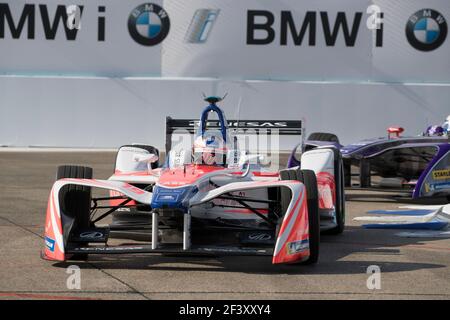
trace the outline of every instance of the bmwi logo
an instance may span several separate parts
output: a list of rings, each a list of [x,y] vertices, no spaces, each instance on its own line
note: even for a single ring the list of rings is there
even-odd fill
[[[430,51],[436,49],[441,46],[445,39],[447,34],[447,24],[445,18],[438,12],[432,9],[422,9],[413,14],[409,19],[406,26],[406,35],[409,43],[416,49],[422,51]]]
[[[190,23],[189,27],[185,36],[185,42],[190,43],[205,43],[207,40],[210,33],[219,14],[220,10],[218,9],[197,9]]]

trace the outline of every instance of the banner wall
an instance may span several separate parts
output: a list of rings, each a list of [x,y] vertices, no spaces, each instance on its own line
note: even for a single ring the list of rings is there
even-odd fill
[[[287,0],[281,1],[259,0],[148,0],[107,0],[0,0],[0,144],[11,146],[115,147],[129,142],[146,142],[162,147],[164,143],[164,124],[166,115],[191,118],[198,116],[204,105],[200,94],[229,95],[222,105],[231,119],[239,105],[241,119],[305,119],[306,130],[334,132],[346,143],[369,137],[385,135],[385,128],[394,125],[404,126],[409,135],[419,134],[428,124],[440,124],[450,112],[450,36],[448,30],[450,15],[450,0]]]
[[[241,79],[334,81],[425,82],[450,82],[450,38],[447,34],[450,14],[450,0],[310,0],[306,1],[288,0],[283,1],[259,0],[234,1],[230,0],[152,0],[148,2],[141,0],[80,0],[0,1],[0,74],[41,75],[90,75],[112,77],[139,76],[211,77]]]
[[[6,1],[0,0],[0,74],[29,75],[77,75],[84,76],[88,75],[114,77],[121,76],[161,76],[161,45],[144,45],[135,41],[129,30],[129,24],[134,28],[149,28],[149,21],[137,21],[133,18],[134,10],[138,13],[144,13],[142,19],[146,17],[143,8],[139,8],[145,1],[139,0],[110,0],[106,1],[94,0],[26,1],[22,0]],[[76,5],[80,8],[78,19],[76,10],[71,11],[70,5]],[[162,0],[151,0],[154,4],[162,6]],[[140,30],[144,35],[145,29]],[[140,35],[135,36],[136,40]]]
[[[195,0],[187,1],[165,0],[164,5],[171,16],[175,30],[163,44],[162,71],[164,76],[210,77],[221,77],[245,79],[286,80],[412,82],[450,82],[450,40],[447,35],[447,21],[450,17],[450,0],[345,0],[335,1],[325,0],[305,1],[289,0],[283,1],[257,0],[236,1],[222,0]]]
[[[395,125],[404,126],[408,135],[418,135],[430,124],[441,124],[449,113],[450,86],[410,85],[357,84],[263,81],[232,81],[208,79],[197,80],[179,79],[129,79],[38,77],[0,77],[0,145],[13,146],[112,147],[134,142],[147,143],[163,148],[165,140],[165,117],[184,118],[197,118],[206,105],[202,97],[202,92],[219,95],[228,92],[228,97],[220,104],[229,119],[242,119],[305,120],[304,125],[308,134],[315,131],[335,132],[343,143],[354,142],[363,138],[386,135],[386,128]],[[284,150],[292,148],[291,142],[280,146]]]

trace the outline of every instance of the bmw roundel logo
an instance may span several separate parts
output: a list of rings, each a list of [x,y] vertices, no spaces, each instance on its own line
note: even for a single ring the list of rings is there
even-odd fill
[[[423,51],[431,51],[442,45],[445,40],[447,33],[447,24],[445,19],[438,11],[431,9],[422,9],[413,14],[408,20],[406,27],[406,35],[409,43],[418,50]]]
[[[130,14],[128,21],[128,29],[131,36],[137,43],[147,46],[153,46],[162,42],[169,32],[170,26],[170,20],[168,14],[163,8],[156,4],[150,3],[145,3],[135,8]]]

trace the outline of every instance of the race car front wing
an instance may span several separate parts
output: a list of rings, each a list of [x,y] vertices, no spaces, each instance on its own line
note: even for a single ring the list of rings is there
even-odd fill
[[[106,244],[100,245],[96,242],[107,242],[107,237],[103,229],[95,227],[91,230],[85,231],[85,243],[78,241],[69,241],[68,233],[61,220],[62,211],[59,202],[59,193],[62,187],[70,184],[108,189],[121,193],[125,197],[147,205],[151,203],[152,193],[123,182],[89,179],[62,179],[55,182],[50,194],[48,205],[45,232],[45,246],[42,256],[46,259],[60,261],[68,259],[70,255],[82,253],[87,254],[169,253],[184,254],[215,255],[242,255],[273,256],[272,260],[273,264],[282,263],[300,262],[309,258],[309,237],[308,212],[305,187],[301,182],[294,180],[233,182],[209,191],[199,192],[190,199],[190,207],[203,204],[223,195],[238,191],[271,187],[288,188],[291,192],[291,199],[283,218],[276,240],[275,246],[269,247],[265,246],[261,247],[202,245],[192,245],[191,240],[191,214],[189,210],[183,214],[183,241],[182,246],[173,244],[161,243],[158,238],[159,216],[156,211],[152,211],[152,239],[150,243],[111,246]],[[93,235],[98,235],[103,241],[94,241]]]

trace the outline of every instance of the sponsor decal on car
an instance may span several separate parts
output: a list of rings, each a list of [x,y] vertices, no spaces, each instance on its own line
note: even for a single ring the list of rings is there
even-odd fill
[[[277,121],[263,120],[257,121],[259,120],[253,121],[238,121],[228,120],[227,124],[229,128],[230,127],[237,127],[242,128],[246,127],[250,128],[267,127],[269,128],[278,127],[282,128],[292,126],[298,126],[299,121]],[[220,127],[220,121],[214,120],[209,120],[206,125],[213,128],[216,127]],[[196,120],[192,120],[188,122],[188,126],[198,127],[200,125],[200,121]]]
[[[434,180],[443,180],[450,179],[450,169],[445,169],[441,170],[436,170],[432,171],[432,176]]]
[[[125,251],[130,250],[128,251],[136,250],[134,251],[142,250],[145,248],[141,246],[125,246],[123,247],[80,247],[75,249],[75,251],[93,251],[104,252],[121,251]]]
[[[249,240],[260,241],[266,241],[271,239],[273,237],[269,234],[267,233],[251,233],[253,234],[249,234],[248,237]]]
[[[52,252],[54,252],[55,246],[55,240],[48,237],[45,237],[45,246]]]
[[[80,238],[87,239],[98,239],[103,237],[104,236],[103,233],[96,231],[87,231],[89,232],[84,232],[80,234]]]
[[[291,242],[288,242],[286,246],[287,246],[288,255],[289,254],[294,254],[305,251],[305,250],[309,250],[309,239],[305,239],[303,240]]]
[[[429,190],[432,191],[437,191],[441,190],[450,189],[450,182],[444,182],[442,183],[430,184],[429,186]]]

